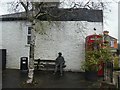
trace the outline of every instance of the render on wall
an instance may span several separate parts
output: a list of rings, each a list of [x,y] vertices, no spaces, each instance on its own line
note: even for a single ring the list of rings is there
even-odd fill
[[[2,49],[2,22],[0,22],[0,49]]]
[[[103,14],[102,10],[92,10],[84,8],[68,9],[58,8],[54,8],[56,9],[46,9],[47,13],[48,11],[50,15],[48,18],[46,15],[38,17],[38,19],[41,21],[37,21],[36,28],[36,39],[35,54],[35,58],[38,59],[38,58],[43,59],[51,59],[55,60],[56,57],[58,52],[62,52],[66,62],[67,67],[64,69],[71,71],[81,71],[80,69],[81,65],[81,61],[83,61],[85,57],[85,37],[88,35],[94,34],[96,31],[96,34],[102,34],[103,30]],[[97,30],[95,31],[94,32],[94,27]],[[54,18],[55,15],[57,17],[57,18]],[[59,17],[58,17],[57,16],[59,15]]]
[[[38,23],[36,25],[36,37],[35,54],[35,58],[38,59],[38,58],[43,59],[50,59],[55,60],[58,55],[58,52],[62,52],[66,62],[67,68],[66,66],[65,70],[70,71],[81,71],[80,67],[81,65],[81,61],[83,61],[85,57],[85,36],[97,33],[95,34],[102,34],[103,30],[103,27],[101,22],[96,22],[78,21],[52,21],[54,22],[43,21],[39,22],[38,20]],[[96,28],[96,31],[94,31],[94,28]]]
[[[2,43],[1,42],[0,44],[2,44],[2,47],[1,49],[7,49],[7,55],[6,68],[19,69],[20,69],[20,58],[23,57],[28,57],[29,55],[29,47],[27,45],[27,22],[23,21],[4,21],[0,22],[2,25],[2,29],[0,29],[0,32],[2,32]]]
[[[101,10],[96,10],[80,9],[76,9],[71,12],[71,10],[67,9],[55,9],[54,11],[50,10],[51,14],[57,15],[62,13],[65,12],[65,14],[59,18],[51,18],[51,21],[47,20],[46,16],[40,17],[38,17],[39,20],[37,21],[36,28],[36,38],[35,55],[35,59],[39,58],[44,59],[51,59],[55,60],[56,57],[58,52],[62,52],[66,62],[67,68],[66,66],[66,70],[76,71],[80,71],[81,61],[85,59],[84,54],[85,38],[86,36],[95,33],[93,29],[96,28],[96,32],[97,34],[101,34],[103,31],[103,14]],[[0,25],[2,25],[2,29],[0,30],[2,37],[2,44],[0,41],[0,46],[1,44],[2,48],[7,49],[7,68],[19,69],[20,67],[20,58],[26,56],[24,57],[29,57],[29,46],[27,43],[28,29],[29,25],[27,21],[26,23],[25,13],[23,12],[21,13],[7,15],[3,15],[1,20]],[[23,16],[23,17],[20,16],[24,15]]]

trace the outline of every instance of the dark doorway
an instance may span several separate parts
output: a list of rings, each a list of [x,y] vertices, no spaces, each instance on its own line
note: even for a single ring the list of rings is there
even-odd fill
[[[1,65],[2,67],[1,66],[2,70],[5,70],[6,68],[6,49],[0,49],[0,64],[3,64]]]

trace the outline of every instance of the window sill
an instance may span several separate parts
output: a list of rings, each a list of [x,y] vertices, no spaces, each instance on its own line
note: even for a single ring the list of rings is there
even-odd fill
[[[26,44],[28,45],[25,45],[25,47],[30,47],[30,44]]]
[[[30,44],[26,44],[28,45],[25,45],[25,47],[30,47]],[[36,45],[35,46],[36,48]]]

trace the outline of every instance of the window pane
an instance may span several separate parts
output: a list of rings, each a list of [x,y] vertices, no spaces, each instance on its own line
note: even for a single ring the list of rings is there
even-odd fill
[[[111,47],[114,47],[114,41],[111,41]]]
[[[31,31],[32,27],[28,27],[28,34],[31,34]]]
[[[31,36],[27,36],[27,44],[30,44],[31,38]]]

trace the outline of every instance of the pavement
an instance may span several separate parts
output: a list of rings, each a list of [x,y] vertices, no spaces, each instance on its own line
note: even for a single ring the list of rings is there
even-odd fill
[[[94,82],[95,81],[89,81],[85,80],[84,75],[84,73],[72,72],[64,72],[64,75],[62,76],[58,75],[60,74],[58,73],[55,75],[53,75],[53,71],[35,71],[34,74],[34,80],[33,84],[26,84],[27,76],[27,72],[25,71],[15,70],[9,69],[7,69],[2,72],[2,86],[3,90],[5,88],[99,88],[100,86],[100,81],[103,79],[98,79],[98,80]]]
[[[2,69],[0,69],[0,90],[2,89]]]
[[[0,90],[2,89],[2,59],[1,50],[0,53]]]

